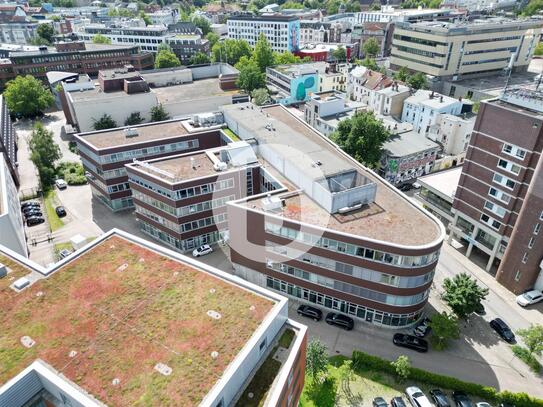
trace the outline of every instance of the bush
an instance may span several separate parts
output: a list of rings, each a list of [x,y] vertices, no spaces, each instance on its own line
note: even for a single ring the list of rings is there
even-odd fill
[[[542,366],[534,356],[530,354],[529,350],[523,347],[515,344],[512,348],[513,353],[521,360],[529,366],[531,370],[537,373],[541,371]]]
[[[454,390],[464,391],[465,393],[482,398],[490,402],[505,402],[513,404],[517,407],[543,407],[543,400],[532,397],[524,393],[514,393],[506,391],[499,392],[495,388],[467,382],[451,377],[433,373],[420,369],[411,367],[408,378],[422,382],[434,386]],[[396,372],[390,361],[359,351],[354,351],[352,358],[355,371],[359,371],[365,369],[380,371],[394,376]]]
[[[68,185],[82,185],[87,183],[87,180],[85,176],[85,172],[83,167],[80,163],[74,162],[61,162],[57,167],[56,171],[58,177],[62,178],[66,181]]]

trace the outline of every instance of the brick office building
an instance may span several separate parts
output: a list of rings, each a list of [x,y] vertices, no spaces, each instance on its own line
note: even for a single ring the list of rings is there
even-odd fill
[[[513,292],[518,293],[533,287],[543,289],[542,259],[543,255],[542,231],[543,225],[543,162],[540,158],[543,147],[543,92],[520,89],[509,89],[500,98],[482,103],[478,115],[453,203],[454,220],[450,236],[464,240],[467,244],[467,257],[475,250],[488,256],[487,271],[491,270],[493,265],[499,262],[496,279]]]

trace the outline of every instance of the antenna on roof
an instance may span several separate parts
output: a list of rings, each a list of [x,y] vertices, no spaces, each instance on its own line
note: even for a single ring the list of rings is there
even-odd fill
[[[505,93],[509,85],[509,83],[511,75],[513,68],[514,60],[517,54],[516,52],[513,52],[511,55],[509,62],[506,68],[505,69],[507,76],[503,91],[502,90],[502,94],[506,94]]]

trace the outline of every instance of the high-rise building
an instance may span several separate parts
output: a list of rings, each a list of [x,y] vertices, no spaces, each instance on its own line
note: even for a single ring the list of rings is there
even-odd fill
[[[254,47],[261,33],[265,35],[274,52],[286,52],[284,51],[294,52],[299,49],[300,39],[300,22],[299,17],[278,15],[248,16],[235,16],[229,17],[227,21],[228,31],[228,38],[235,39],[242,39],[246,41],[253,47]]]
[[[499,73],[508,66],[512,58],[512,68],[516,71],[526,70],[532,58],[533,53],[541,35],[542,21],[533,19],[521,20],[513,20],[502,18],[490,18],[478,20],[452,23],[433,21],[411,23],[407,22],[397,22],[394,30],[390,63],[392,68],[397,69],[403,67],[440,78],[456,80],[465,77],[492,75]]]
[[[1,94],[0,97],[0,155],[4,155],[4,160],[14,182],[18,187],[19,183],[19,178],[17,166],[17,147],[15,131],[11,120],[10,113],[5,100]]]
[[[518,293],[533,287],[543,288],[542,258],[543,253],[543,161],[540,157],[543,149],[543,92],[523,89],[508,89],[500,98],[482,103],[467,152],[459,184],[454,195],[454,219],[451,236],[462,239],[467,245],[467,257],[475,250],[488,256],[487,271],[499,260],[496,279],[513,292]]]

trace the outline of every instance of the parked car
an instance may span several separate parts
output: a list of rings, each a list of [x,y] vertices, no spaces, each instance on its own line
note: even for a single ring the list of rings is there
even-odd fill
[[[26,201],[22,203],[21,204],[21,209],[24,210],[25,208],[35,206],[40,207],[40,203],[36,201]]]
[[[532,290],[518,296],[516,299],[517,304],[524,307],[537,303],[543,300],[543,294],[541,291],[537,290]]]
[[[432,407],[431,403],[421,390],[418,387],[412,386],[407,388],[406,389],[406,394],[411,404],[415,407]]]
[[[386,401],[381,397],[377,397],[373,399],[372,406],[375,407],[388,407],[388,405]]]
[[[66,215],[66,211],[64,207],[63,206],[59,206],[55,208],[55,211],[58,217],[65,217]]]
[[[312,319],[316,321],[320,321],[322,318],[322,311],[318,308],[307,305],[300,305],[297,310],[298,315],[304,316]]]
[[[428,344],[426,340],[417,337],[412,335],[404,334],[400,333],[396,333],[393,337],[393,342],[396,346],[403,347],[414,350],[418,352],[428,352]]]
[[[492,407],[489,403],[485,402],[478,402],[476,405],[476,407]]]
[[[23,215],[27,218],[34,216],[44,217],[40,209],[38,208],[36,208],[32,209],[32,210],[24,212]]]
[[[473,407],[473,405],[467,394],[461,391],[454,391],[452,396],[455,403],[457,407]]]
[[[447,397],[443,391],[439,389],[434,389],[429,392],[432,399],[433,400],[436,407],[450,407],[450,403]]]
[[[477,306],[477,307],[474,312],[478,315],[485,315],[486,313],[486,311],[482,302],[479,302]]]
[[[205,244],[201,246],[195,249],[194,249],[192,253],[194,257],[200,257],[210,253],[214,251],[213,250],[208,244]]]
[[[394,407],[407,407],[402,397],[396,396],[398,397],[394,397],[391,401],[391,406]]]
[[[45,222],[45,219],[42,217],[34,216],[36,217],[30,217],[26,219],[26,222],[27,226],[31,226],[40,224]]]
[[[55,184],[59,190],[63,190],[67,188],[68,184],[62,179],[57,179],[56,181],[55,179]]]
[[[34,205],[32,206],[28,206],[22,209],[22,213],[25,214],[29,212],[37,210],[41,210],[41,206],[39,205]]]
[[[516,343],[515,335],[514,334],[508,326],[502,319],[498,318],[496,318],[489,323],[492,328],[497,332],[502,339],[509,343]]]
[[[69,255],[73,252],[67,249],[64,249],[59,252],[59,256],[62,260],[63,259],[69,256]]]
[[[335,325],[342,328],[346,330],[352,330],[354,326],[354,321],[352,318],[342,314],[336,313],[330,312],[332,313],[328,313],[325,320],[330,325]]]
[[[431,331],[431,327],[429,326],[430,320],[429,318],[423,318],[417,325],[413,330],[413,334],[418,337],[424,337],[430,333]]]

